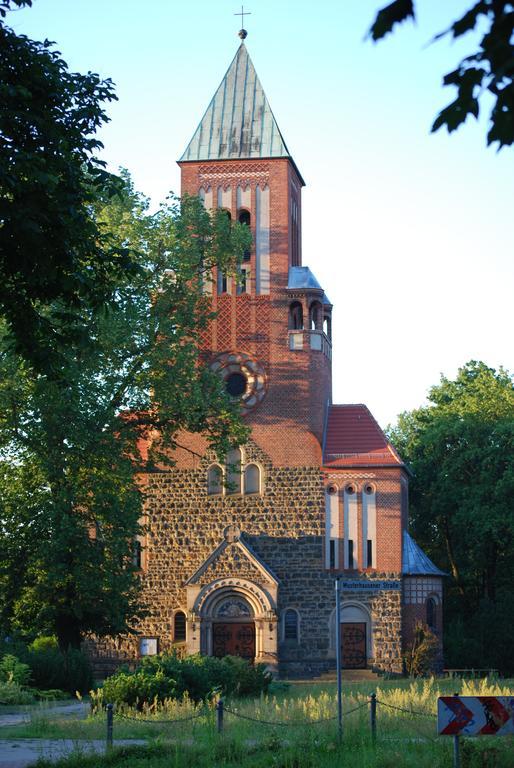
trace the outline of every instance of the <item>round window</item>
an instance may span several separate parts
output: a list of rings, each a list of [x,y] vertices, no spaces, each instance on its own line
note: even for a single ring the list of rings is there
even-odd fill
[[[366,494],[373,494],[375,489],[374,490],[374,486],[370,484],[367,484],[364,489]]]
[[[350,495],[354,494],[356,491],[356,487],[353,485],[348,485],[345,490],[346,490],[346,493]]]
[[[235,372],[229,375],[225,381],[226,390],[230,396],[234,397],[238,397],[244,394],[246,390],[247,384],[247,380],[243,373]]]
[[[328,495],[333,495],[337,494],[338,491],[337,486],[333,485],[328,485],[326,491]]]
[[[260,403],[266,395],[267,387],[267,379],[265,371],[261,364],[244,353],[230,352],[225,352],[212,361],[210,367],[213,372],[217,372],[223,380],[226,391],[232,397],[239,400],[242,415],[245,415]]]

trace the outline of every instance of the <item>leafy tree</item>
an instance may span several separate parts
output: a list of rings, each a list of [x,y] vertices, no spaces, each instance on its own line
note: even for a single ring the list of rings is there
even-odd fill
[[[488,144],[497,143],[499,148],[514,143],[514,8],[511,2],[499,0],[478,0],[445,31],[436,36],[435,41],[448,35],[454,39],[476,30],[481,37],[476,51],[462,60],[456,69],[444,76],[443,84],[455,87],[457,91],[456,98],[438,115],[433,124],[432,132],[446,125],[449,132],[456,130],[466,119],[468,115],[478,117],[480,100],[486,91],[492,96],[493,104],[490,115],[491,124],[487,136]],[[395,0],[379,11],[370,30],[370,35],[375,42],[388,34],[396,24],[415,17],[415,0]]]
[[[117,249],[99,229],[92,212],[97,195],[116,190],[116,179],[105,171],[104,164],[95,154],[102,146],[95,133],[108,119],[103,106],[116,98],[112,82],[90,72],[86,75],[71,72],[50,41],[38,42],[16,33],[1,20],[11,8],[32,4],[26,0],[4,0],[0,5],[0,187],[0,314],[5,318],[17,350],[34,366],[44,373],[61,367],[60,349],[68,344],[88,341],[87,329],[78,321],[80,311],[72,324],[64,324],[53,312],[100,309],[111,300],[121,276],[138,267],[127,250]]]
[[[156,214],[149,214],[147,201],[133,189],[129,177],[123,174],[123,196],[97,202],[95,220],[100,232],[109,232],[115,245],[131,250],[139,270],[120,279],[110,306],[100,313],[79,305],[72,311],[57,299],[47,308],[57,328],[73,339],[73,324],[88,328],[89,343],[62,347],[59,375],[41,373],[14,349],[7,323],[0,330],[0,599],[3,631],[17,631],[28,637],[43,633],[57,635],[60,647],[78,646],[84,633],[115,634],[129,629],[138,611],[138,581],[131,555],[141,516],[143,489],[137,473],[168,464],[181,430],[204,433],[210,444],[222,453],[247,435],[219,378],[202,364],[197,345],[198,334],[212,313],[201,285],[214,267],[233,272],[249,243],[247,228],[231,222],[220,212],[211,216],[196,197],[167,202]]]
[[[454,382],[442,376],[440,384],[430,389],[428,406],[401,415],[395,428],[390,431],[391,440],[415,472],[411,487],[411,522],[416,536],[436,562],[451,574],[446,603],[446,622],[454,663],[461,665],[464,656],[469,666],[484,666],[487,661],[491,666],[512,669],[512,660],[505,653],[505,622],[502,617],[508,605],[512,606],[511,594],[514,586],[514,517],[511,512],[514,492],[514,391],[511,376],[502,369],[495,371],[481,362],[471,361],[460,369]],[[498,632],[491,636],[483,632],[492,615],[497,616]]]

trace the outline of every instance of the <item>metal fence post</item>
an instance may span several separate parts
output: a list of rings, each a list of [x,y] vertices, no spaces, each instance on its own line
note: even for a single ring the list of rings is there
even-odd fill
[[[337,685],[338,724],[338,732],[339,740],[342,741],[343,729],[342,693],[342,669],[341,636],[340,611],[341,613],[340,598],[340,580],[338,575],[335,579],[335,639],[336,661]]]
[[[224,707],[222,698],[216,703],[217,723],[217,729],[218,733],[223,733],[223,727]]]
[[[107,720],[106,739],[106,750],[108,751],[112,748],[113,744],[113,704],[109,703],[106,707]]]
[[[370,718],[371,734],[373,745],[375,745],[376,741],[376,720],[377,702],[376,693],[372,693],[370,696]]]

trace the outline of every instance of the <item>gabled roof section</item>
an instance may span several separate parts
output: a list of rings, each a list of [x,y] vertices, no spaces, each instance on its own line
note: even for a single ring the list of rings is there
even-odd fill
[[[199,583],[206,572],[215,562],[221,558],[228,548],[234,547],[238,550],[243,562],[248,561],[254,570],[258,572],[263,580],[276,585],[280,582],[273,572],[246,542],[239,538],[233,541],[226,539],[219,544],[204,561],[197,570],[186,582],[184,586],[194,585]]]
[[[404,466],[402,460],[388,440],[367,407],[362,404],[350,404],[346,405],[333,405],[329,407],[324,445],[324,465],[332,467],[373,466]]]
[[[445,576],[446,574],[436,566],[412,538],[406,530],[403,534],[402,573],[405,575]]]
[[[186,161],[234,159],[290,157],[290,155],[245,45],[242,42],[237,52],[201,121],[179,162]]]

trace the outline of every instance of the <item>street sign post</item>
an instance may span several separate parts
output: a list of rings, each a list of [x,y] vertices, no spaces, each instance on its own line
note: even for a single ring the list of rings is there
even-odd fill
[[[341,630],[340,623],[341,619],[340,590],[340,578],[336,575],[335,582],[335,599],[336,603],[335,610],[335,637],[336,659],[337,691],[338,719],[338,730],[339,740],[342,740],[342,679],[342,659],[341,636]]]

